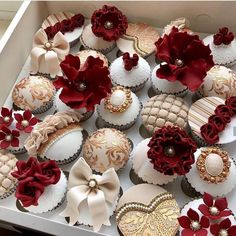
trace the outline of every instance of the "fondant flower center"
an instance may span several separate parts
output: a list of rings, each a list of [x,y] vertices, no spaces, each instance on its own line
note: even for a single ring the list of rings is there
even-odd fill
[[[87,88],[86,84],[82,82],[79,82],[77,85],[77,89],[82,92],[83,91]]]
[[[169,145],[164,148],[164,152],[166,156],[171,157],[175,156],[175,148],[173,146]]]
[[[10,135],[6,135],[5,138],[6,141],[10,141],[14,138],[13,137],[10,133]]]
[[[27,120],[23,120],[21,123],[22,126],[24,127],[28,127],[29,126],[29,122]]]
[[[109,21],[106,21],[104,25],[105,28],[108,29],[112,29],[113,27],[113,22]]]
[[[4,117],[4,122],[7,123],[10,121],[10,117],[9,116],[5,116],[7,117]]]
[[[93,188],[97,188],[97,181],[94,179],[90,179],[88,185],[89,187],[95,189]]]
[[[49,51],[52,47],[52,43],[48,41],[47,43],[46,41],[45,45],[44,43],[45,49]]]
[[[216,216],[214,215],[219,215],[220,212],[217,207],[213,206],[209,208],[210,214]]]
[[[175,65],[179,67],[182,67],[184,64],[183,60],[179,59],[176,59],[175,61]]]
[[[228,236],[228,233],[226,229],[221,229],[219,232],[219,236]]]
[[[192,221],[190,226],[193,231],[196,231],[200,229],[201,227],[200,223],[197,221]]]

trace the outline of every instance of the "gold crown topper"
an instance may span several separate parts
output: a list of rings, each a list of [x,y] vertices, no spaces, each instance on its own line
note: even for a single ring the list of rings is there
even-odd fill
[[[106,97],[105,102],[104,104],[106,109],[108,109],[111,113],[116,112],[121,112],[119,113],[126,111],[131,104],[132,102],[131,91],[121,86],[116,86],[111,89],[111,93]]]
[[[197,160],[196,165],[198,171],[201,178],[209,183],[217,184],[218,183],[225,181],[229,173],[229,171],[231,164],[228,153],[216,147],[210,147],[202,150],[200,155]]]

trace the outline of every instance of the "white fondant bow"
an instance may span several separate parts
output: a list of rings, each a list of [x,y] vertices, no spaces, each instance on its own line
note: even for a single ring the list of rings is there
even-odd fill
[[[65,56],[69,53],[70,48],[69,44],[63,34],[60,32],[57,33],[52,40],[49,41],[47,35],[43,29],[39,29],[36,33],[34,37],[33,46],[33,48],[31,52],[31,70],[34,74],[38,72],[46,73],[52,75],[50,76],[55,77],[57,75],[62,75],[62,73],[60,67],[60,62],[64,60]]]
[[[59,215],[66,217],[70,217],[69,225],[74,225],[78,221],[80,212],[80,206],[83,201],[87,201],[88,209],[91,219],[94,231],[98,232],[103,224],[106,225],[110,225],[108,209],[107,203],[114,203],[117,199],[119,193],[120,185],[119,179],[113,167],[102,174],[104,175],[93,175],[91,169],[84,159],[80,158],[75,164],[72,168],[70,173],[68,186],[69,190],[67,194],[67,208]]]

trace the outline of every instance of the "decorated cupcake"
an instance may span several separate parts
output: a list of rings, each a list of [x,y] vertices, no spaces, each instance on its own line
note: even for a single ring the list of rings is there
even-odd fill
[[[177,28],[173,27],[169,35],[166,34],[155,43],[157,51],[156,52],[156,58],[162,61],[161,65],[157,65],[154,69],[152,73],[152,85],[157,94],[161,93],[174,94],[180,96],[186,95],[186,90],[196,91],[200,86],[203,82],[208,70],[210,70],[214,64],[209,46],[205,46],[201,40],[200,40],[198,35],[191,35],[186,32],[179,31]]]
[[[180,32],[188,32],[186,33],[192,34],[192,31],[188,28],[190,27],[190,23],[188,19],[184,17],[180,17],[182,18],[177,18],[176,20],[172,21],[167,25],[164,27],[162,37],[166,34],[167,35],[169,35],[171,32],[173,27],[177,28]]]
[[[68,111],[64,112],[59,112],[54,115],[50,115],[48,116],[34,128],[30,135],[25,142],[25,147],[28,152],[30,156],[38,156],[43,159],[55,160],[59,164],[65,164],[70,162],[76,159],[79,155],[82,148],[83,138],[83,129],[79,124],[81,115],[77,112],[73,111]]]
[[[93,174],[92,170],[83,158],[80,158],[74,165],[71,170],[69,175],[67,199],[67,204],[66,208],[60,215],[65,217],[69,217],[69,224],[73,225],[76,223],[92,226],[94,231],[98,232],[103,225],[110,226],[111,224],[109,218],[112,216],[117,204],[120,188],[120,184],[118,176],[113,168],[108,169],[101,175]]]
[[[131,90],[135,92],[139,90],[143,87],[150,77],[150,66],[146,60],[140,57],[136,54],[130,55],[129,53],[125,53],[120,57],[113,61],[113,62],[110,67],[110,72],[112,83],[116,86],[122,86]]]
[[[155,131],[151,139],[146,139],[139,143],[132,153],[133,170],[136,175],[140,180],[151,184],[155,184],[162,185],[172,181],[178,176],[184,175],[190,171],[191,166],[194,162],[194,153],[197,147],[194,141],[187,135],[185,131],[177,127],[165,126]]]
[[[236,40],[235,40],[233,32],[229,32],[231,31],[226,27],[224,27],[219,29],[219,30],[216,34],[208,36],[207,37],[203,39],[205,45],[209,45],[210,48],[212,52],[214,63],[219,65],[223,65],[229,67],[235,64],[236,62]]]
[[[82,45],[87,49],[91,49],[99,51],[105,54],[111,51],[115,46],[115,42],[125,33],[128,26],[127,19],[125,15],[117,8],[114,6],[110,6],[104,5],[101,9],[95,10],[91,18],[91,23],[86,26],[83,31],[80,40]]]
[[[16,170],[16,166],[17,160],[15,156],[15,155],[3,150],[0,150],[0,199],[2,199],[6,198],[12,194],[15,190],[16,185],[17,183],[17,179],[14,178],[14,177],[10,174]]]
[[[145,235],[158,236],[162,235],[169,236],[176,236],[177,232],[178,232],[179,224],[177,219],[180,215],[180,210],[178,205],[172,194],[171,194],[161,187],[149,184],[141,184],[132,187],[126,191],[123,195],[119,200],[116,211],[116,221],[119,229],[123,236],[134,236]]]
[[[16,190],[15,196],[22,206],[28,211],[32,213],[43,213],[51,211],[60,205],[64,199],[66,193],[67,187],[67,180],[64,174],[58,167],[55,161],[52,160],[39,163],[36,158],[31,157],[26,161],[18,161],[16,165],[17,165],[17,170],[11,174],[18,180],[18,184]]]
[[[198,96],[201,97],[206,97],[213,96],[220,97],[224,99],[226,99],[232,96],[236,96],[236,73],[232,70],[224,66],[216,65],[213,67],[208,71],[203,83],[197,92]]]
[[[122,53],[129,52],[130,54],[134,54],[135,53],[144,58],[148,57],[150,55],[155,51],[155,47],[154,43],[159,39],[159,34],[156,28],[144,23],[129,23],[125,34],[122,35],[117,41],[117,46]]]
[[[181,215],[178,219],[180,226],[180,236],[188,236],[190,235],[195,236],[199,235],[204,236],[234,236],[236,233],[236,222],[233,215],[231,210],[228,207],[228,203],[226,198],[220,198],[214,199],[209,193],[204,193],[203,198],[191,201],[186,205],[184,207],[181,211]]]
[[[11,110],[7,108],[3,107],[1,111],[0,122],[0,148],[2,149],[6,149],[15,154],[21,154],[26,152],[26,149],[24,147],[24,143],[27,138],[30,134],[33,128],[37,123],[38,119],[32,115],[32,114],[29,110],[23,111],[14,112]]]
[[[28,76],[15,85],[15,86],[12,93],[12,97],[13,105],[15,105],[17,109],[28,110],[29,110],[34,114],[44,113],[52,107],[55,93],[55,89],[51,81],[50,81],[46,78],[42,76]]]
[[[189,111],[188,116],[188,122],[192,132],[193,137],[197,141],[199,145],[204,146],[225,144],[230,143],[236,140],[234,132],[234,128],[236,124],[236,119],[235,115],[236,109],[235,110],[236,104],[236,97],[229,97],[226,101],[218,97],[207,97],[199,100],[192,104]]]
[[[102,122],[102,126],[106,127],[115,128],[120,130],[124,130],[128,129],[135,124],[136,120],[137,120],[140,113],[141,108],[141,104],[137,96],[132,92],[130,90],[120,86],[116,86],[118,87],[113,87],[110,94],[105,98],[101,101],[101,104],[97,106],[97,112],[99,117]]]
[[[168,125],[175,126],[185,129],[187,126],[188,108],[183,99],[179,97],[177,97],[173,95],[161,94],[162,95],[157,95],[151,98],[145,103],[143,108],[141,112],[141,116],[143,123],[144,126],[150,135],[151,135],[158,129]]]
[[[60,66],[60,62],[64,60],[66,55],[68,54],[70,49],[69,44],[61,32],[59,32],[51,39],[49,39],[47,35],[43,29],[40,29],[35,35],[34,37],[33,46],[31,53],[31,74],[42,74],[49,77],[53,79],[57,75],[62,75],[62,74]]]
[[[207,147],[205,148],[201,148],[196,151],[195,156],[195,162],[192,166],[192,168],[186,175],[186,179],[184,185],[189,184],[193,189],[202,194],[207,191],[209,193],[214,196],[222,196],[227,194],[232,191],[235,186],[236,171],[236,167],[226,151],[220,149],[216,147]],[[190,188],[190,193],[184,191],[187,195],[192,194],[192,190]]]
[[[95,58],[97,58],[97,57],[101,60],[103,61],[103,65],[106,67],[109,67],[109,62],[106,56],[100,52],[95,50],[87,49],[89,50],[82,50],[76,53],[76,56],[78,56],[80,60],[81,66],[81,67],[84,66],[85,63],[88,57],[91,56]]]
[[[84,17],[81,13],[76,14],[69,12],[58,12],[60,13],[53,14],[48,16],[44,21],[42,25],[42,27],[50,40],[51,39],[59,32],[61,32],[64,36],[67,41],[70,45],[71,47],[75,45],[79,40],[80,35],[81,36],[84,24]]]
[[[107,66],[104,66],[104,62],[98,57],[89,56],[85,63],[81,64],[79,57],[69,54],[65,59],[60,65],[64,74],[64,76],[57,77],[53,84],[58,89],[62,89],[57,92],[56,106],[58,111],[64,111],[70,108],[77,110],[83,115],[83,120],[87,119],[92,115],[95,108],[95,105],[100,103],[101,99],[106,97],[111,90],[111,81],[109,75],[109,71]]]
[[[115,129],[107,128],[102,128],[104,129],[99,129],[93,133],[87,138],[83,147],[83,157],[92,169],[93,170],[99,173],[104,173],[107,169],[113,168],[117,171],[125,167],[129,159],[131,148],[129,141],[125,134]]]

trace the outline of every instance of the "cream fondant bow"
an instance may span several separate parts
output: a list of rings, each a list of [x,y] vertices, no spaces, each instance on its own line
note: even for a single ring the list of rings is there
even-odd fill
[[[84,159],[80,158],[75,164],[72,168],[70,173],[68,186],[69,190],[67,194],[67,208],[59,215],[66,217],[70,217],[69,225],[74,225],[79,219],[81,203],[87,201],[88,210],[90,215],[94,231],[98,232],[103,224],[109,226],[110,224],[108,209],[107,203],[114,203],[117,199],[119,194],[120,184],[119,179],[113,167],[102,174],[104,175],[93,175],[91,169]]]
[[[33,46],[33,48],[31,52],[31,67],[32,73],[35,73],[40,72],[49,74],[53,77],[57,75],[62,75],[62,73],[60,67],[60,62],[64,60],[65,56],[68,54],[70,49],[69,44],[62,33],[60,32],[57,33],[52,40],[49,41],[47,35],[43,29],[39,29],[41,30],[38,30],[34,37]]]

